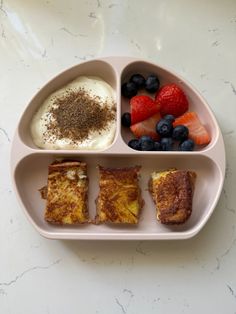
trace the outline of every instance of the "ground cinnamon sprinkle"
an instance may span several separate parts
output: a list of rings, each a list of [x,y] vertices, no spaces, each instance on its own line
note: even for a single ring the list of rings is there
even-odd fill
[[[48,128],[53,135],[57,138],[68,138],[75,142],[78,141],[82,141],[88,138],[90,132],[98,131],[99,133],[103,130],[107,128],[109,123],[115,119],[115,114],[116,112],[114,104],[108,104],[107,102],[101,101],[100,97],[90,95],[84,88],[77,91],[68,90],[65,96],[55,98],[54,105],[50,112],[54,118],[48,126]]]

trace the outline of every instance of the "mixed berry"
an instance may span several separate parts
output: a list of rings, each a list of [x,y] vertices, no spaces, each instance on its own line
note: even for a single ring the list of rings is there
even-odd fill
[[[183,90],[177,84],[167,84],[160,87],[160,83],[159,79],[156,75],[152,74],[146,78],[140,74],[133,74],[128,82],[123,83],[121,90],[123,96],[130,99],[130,112],[125,112],[122,116],[121,120],[122,126],[129,128],[135,137],[129,141],[128,146],[135,150],[144,151],[169,151],[173,150],[188,151],[192,151],[196,145],[207,145],[210,141],[210,136],[203,124],[201,122],[196,112],[189,112],[189,102]],[[152,95],[138,94],[139,90],[145,90]]]
[[[146,80],[145,84],[145,88],[148,92],[153,93],[154,93],[159,89],[160,85],[160,83],[158,77],[154,75],[149,75]]]
[[[131,82],[135,84],[137,89],[140,89],[145,87],[145,83],[146,81],[144,77],[140,74],[135,74],[131,76],[130,81]]]
[[[136,84],[132,82],[127,82],[129,83],[124,83],[121,88],[122,95],[128,98],[130,98],[136,95],[138,91]]]

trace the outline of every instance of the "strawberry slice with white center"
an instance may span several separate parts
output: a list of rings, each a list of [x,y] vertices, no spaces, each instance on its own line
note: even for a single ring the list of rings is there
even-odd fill
[[[211,139],[209,134],[204,126],[201,122],[196,112],[186,112],[186,113],[179,117],[175,119],[174,123],[173,124],[174,127],[178,125],[184,125],[188,128],[189,132],[189,138],[191,139],[198,145],[208,144],[209,143]]]
[[[156,125],[158,121],[159,121],[161,117],[159,112],[154,115],[143,121],[137,123],[131,126],[130,128],[132,132],[135,136],[137,138],[139,138],[144,135],[150,136],[153,140],[157,140],[159,139],[159,135],[156,132]]]

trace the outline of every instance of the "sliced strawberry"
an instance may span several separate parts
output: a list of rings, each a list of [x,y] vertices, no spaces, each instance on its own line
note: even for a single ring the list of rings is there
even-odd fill
[[[158,113],[141,122],[135,124],[130,127],[130,128],[132,132],[135,136],[136,138],[140,138],[141,136],[146,135],[150,136],[152,139],[157,140],[159,139],[159,135],[156,132],[156,125],[157,123],[160,119],[161,118],[160,113]]]
[[[157,93],[155,97],[155,101],[160,105],[160,111],[162,116],[164,116],[170,114],[176,117],[180,116],[181,115],[187,111],[189,106],[186,96],[183,91],[178,85],[174,84],[167,84],[162,87]]]
[[[207,144],[209,143],[211,139],[209,134],[206,129],[202,124],[196,112],[186,112],[186,113],[179,117],[175,119],[174,123],[173,124],[174,127],[178,125],[185,125],[189,130],[189,138],[193,140],[197,145]]]
[[[131,98],[130,102],[131,108],[131,125],[145,120],[155,114],[159,112],[159,106],[153,99],[148,96],[144,95],[139,95]]]

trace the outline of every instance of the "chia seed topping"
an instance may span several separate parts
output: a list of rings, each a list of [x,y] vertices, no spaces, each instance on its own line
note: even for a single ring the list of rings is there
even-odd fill
[[[48,129],[54,138],[68,138],[74,142],[80,142],[88,138],[91,132],[100,132],[108,128],[110,122],[115,120],[116,109],[114,103],[111,104],[106,101],[100,99],[100,97],[92,95],[82,88],[76,91],[67,90],[66,94],[60,97],[55,97],[54,103],[49,113],[53,118],[48,125]]]

